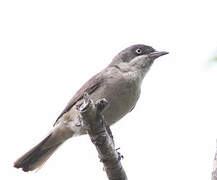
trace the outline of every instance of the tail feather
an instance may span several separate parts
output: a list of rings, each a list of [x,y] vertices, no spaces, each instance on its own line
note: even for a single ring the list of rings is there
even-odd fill
[[[22,168],[23,171],[28,172],[26,171],[31,171],[39,168],[44,164],[55,151],[63,142],[57,143],[54,144],[53,141],[52,133],[49,135],[41,142],[21,157],[14,163],[14,167],[18,168]]]

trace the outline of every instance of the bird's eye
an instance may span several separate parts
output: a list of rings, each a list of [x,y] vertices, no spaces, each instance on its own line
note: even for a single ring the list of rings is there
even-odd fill
[[[136,49],[136,53],[139,54],[143,53],[142,52],[142,50],[140,49]]]

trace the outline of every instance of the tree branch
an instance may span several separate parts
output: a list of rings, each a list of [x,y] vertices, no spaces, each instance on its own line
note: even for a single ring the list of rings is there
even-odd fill
[[[85,94],[83,100],[83,104],[77,109],[80,111],[81,119],[83,120],[83,124],[87,131],[90,137],[98,152],[99,157],[101,162],[104,164],[104,168],[107,174],[109,180],[127,180],[127,177],[125,172],[122,166],[120,161],[121,157],[120,153],[117,152],[114,145],[112,137],[110,136],[111,132],[108,133],[104,119],[102,113],[104,109],[108,104],[108,102],[105,98],[101,99],[100,99],[94,104],[92,100],[90,99],[88,94]]]

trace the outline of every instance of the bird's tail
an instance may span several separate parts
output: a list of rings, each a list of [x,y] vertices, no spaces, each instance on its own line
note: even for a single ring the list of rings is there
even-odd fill
[[[39,168],[44,164],[55,151],[67,138],[58,138],[60,137],[58,133],[56,134],[55,132],[51,132],[50,134],[37,145],[34,147],[29,151],[22,156],[14,163],[14,167],[18,168],[22,168],[23,171],[28,172],[26,171],[31,171]]]

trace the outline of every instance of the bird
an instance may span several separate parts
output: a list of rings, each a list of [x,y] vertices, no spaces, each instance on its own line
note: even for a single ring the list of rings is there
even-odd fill
[[[142,44],[136,44],[130,46],[119,52],[105,68],[87,81],[74,95],[60,115],[59,115],[47,137],[34,147],[14,162],[14,168],[21,168],[24,172],[31,171],[38,169],[44,164],[55,151],[59,147],[68,139],[72,137],[87,134],[86,130],[81,124],[78,108],[77,107],[81,105],[84,94],[87,93],[94,102],[102,98],[108,99],[109,106],[102,112],[107,125],[109,127],[121,119],[127,114],[133,110],[138,100],[140,95],[142,82],[144,77],[149,70],[155,60],[159,57],[169,53],[165,51],[158,51],[150,46]]]

